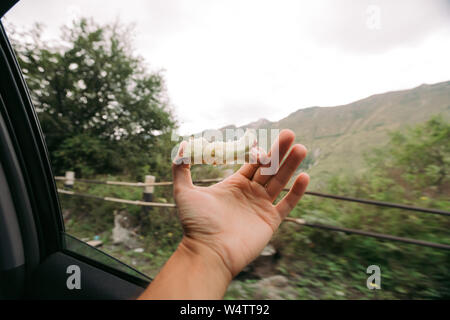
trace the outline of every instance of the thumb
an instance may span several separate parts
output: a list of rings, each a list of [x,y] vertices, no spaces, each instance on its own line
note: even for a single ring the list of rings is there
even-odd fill
[[[172,164],[172,171],[174,187],[175,192],[181,188],[192,187],[193,185],[190,170],[190,159],[183,157],[184,150],[187,144],[187,141],[183,141],[180,145],[177,155],[174,160]]]

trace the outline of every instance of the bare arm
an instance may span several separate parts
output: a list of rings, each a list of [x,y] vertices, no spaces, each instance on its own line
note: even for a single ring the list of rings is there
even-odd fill
[[[190,174],[190,166],[186,164],[173,165],[174,195],[179,211],[179,217],[184,230],[184,236],[179,246],[158,275],[140,297],[140,299],[218,299],[222,298],[232,278],[257,256],[267,244],[282,221],[295,206],[304,193],[309,181],[308,175],[304,173],[298,176],[288,194],[277,205],[273,203],[306,155],[306,147],[295,144],[287,155],[295,137],[292,131],[283,129],[269,155],[273,157],[276,151],[280,159],[286,158],[279,170],[273,175],[263,175],[259,164],[244,164],[236,173],[219,183],[209,187],[194,186]],[[182,157],[183,148],[179,150]]]

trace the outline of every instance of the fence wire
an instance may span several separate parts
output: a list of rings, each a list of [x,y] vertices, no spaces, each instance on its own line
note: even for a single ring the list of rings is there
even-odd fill
[[[430,208],[426,208],[409,205],[365,199],[336,195],[329,194],[311,191],[306,191],[305,195],[320,197],[338,200],[353,202],[384,207],[394,208],[404,210],[449,216],[450,218],[450,212],[443,210]],[[173,181],[167,181],[150,183],[136,182],[108,181],[81,179],[73,179],[73,180],[85,183],[113,185],[131,187],[163,186],[168,186],[173,185]],[[222,178],[217,179],[208,179],[194,180],[193,184],[205,184],[219,182],[223,180]],[[56,180],[65,181],[66,177],[55,177]],[[284,188],[283,191],[289,191],[289,188]]]
[[[292,218],[288,217],[284,221],[295,223],[303,226],[331,231],[342,232],[347,234],[351,234],[375,238],[383,240],[394,241],[439,249],[450,250],[450,245],[431,242],[415,239],[401,237],[385,234],[355,229],[353,229],[307,222],[303,219]],[[68,190],[58,189],[58,193],[74,196],[92,198],[100,200],[135,205],[149,207],[161,207],[176,208],[176,204],[171,203],[149,202],[134,200],[130,200],[108,197],[104,197],[80,193]]]

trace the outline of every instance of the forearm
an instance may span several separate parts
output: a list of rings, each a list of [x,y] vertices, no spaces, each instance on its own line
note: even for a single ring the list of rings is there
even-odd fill
[[[197,243],[194,246],[189,239],[183,239],[177,249],[164,266],[160,272],[140,297],[138,299],[222,299],[229,284],[232,278],[231,274],[224,265],[220,258],[215,252],[205,245]]]

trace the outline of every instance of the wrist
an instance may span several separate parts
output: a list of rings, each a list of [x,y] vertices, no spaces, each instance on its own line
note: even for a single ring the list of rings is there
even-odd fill
[[[203,242],[184,236],[175,253],[181,260],[186,261],[192,268],[192,272],[200,274],[204,276],[204,280],[209,282],[204,284],[207,286],[222,288],[224,294],[226,289],[231,281],[233,276],[220,254],[209,246]]]
[[[160,272],[147,289],[139,298],[146,299],[222,299],[232,278],[231,274],[224,264],[220,256],[212,249],[206,245],[185,236],[174,253],[167,262]]]

